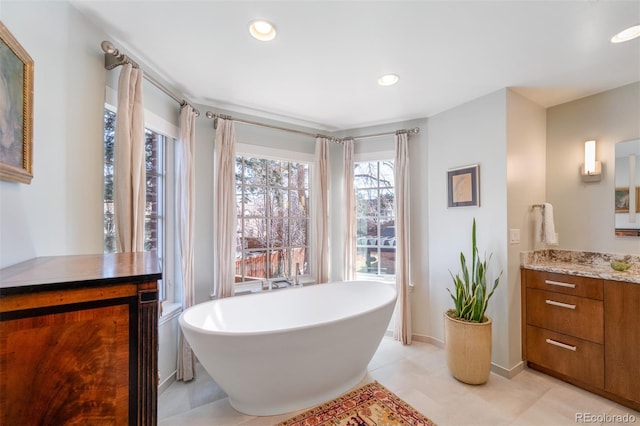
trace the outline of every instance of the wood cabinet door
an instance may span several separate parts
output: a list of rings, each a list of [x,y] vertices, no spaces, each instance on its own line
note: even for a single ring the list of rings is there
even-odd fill
[[[605,281],[605,288],[604,303],[605,315],[605,390],[630,400],[640,402],[640,284],[636,284],[613,281]]]
[[[73,425],[104,424],[125,425],[131,423],[129,386],[132,378],[129,371],[130,362],[131,304],[127,302],[110,306],[76,306],[53,308],[41,313],[36,309],[12,319],[7,319],[8,314],[4,314],[0,326],[0,424],[43,425]]]

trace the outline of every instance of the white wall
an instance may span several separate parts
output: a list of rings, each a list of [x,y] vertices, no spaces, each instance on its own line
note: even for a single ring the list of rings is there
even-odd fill
[[[507,90],[503,89],[429,118],[427,167],[428,187],[428,242],[429,284],[428,325],[425,330],[420,323],[415,331],[443,341],[443,313],[454,306],[446,288],[453,288],[449,270],[455,275],[459,270],[459,255],[462,250],[468,259],[471,251],[471,232],[473,219],[477,219],[477,240],[480,253],[494,253],[489,268],[489,277],[496,277],[500,270],[504,270],[505,276],[494,296],[487,312],[494,322],[493,331],[493,363],[509,369],[509,352],[508,339],[509,331],[507,261],[507,139],[506,125]],[[447,169],[478,163],[480,167],[480,207],[447,208]]]
[[[195,303],[200,303],[209,300],[213,289],[211,278],[213,274],[213,244],[212,240],[213,228],[213,160],[215,133],[212,121],[203,117],[207,107],[198,106],[202,116],[196,120],[195,163],[195,215],[194,270],[195,294]]]
[[[614,232],[614,209],[615,143],[640,137],[640,83],[634,83],[615,89],[550,108],[547,112],[547,200],[553,204],[560,248],[566,249],[629,254],[640,254],[640,239],[636,237],[615,237]],[[583,184],[579,170],[584,160],[584,141],[593,139],[597,140],[597,159],[603,162],[603,176],[600,182]]]
[[[34,80],[33,179],[30,185],[0,181],[0,268],[38,256],[102,252],[102,170],[103,154],[102,116],[105,78],[103,58],[99,53],[99,44],[104,35],[90,25],[66,2],[25,2],[3,1],[1,19],[34,60]]]
[[[459,252],[470,255],[470,234],[473,217],[478,221],[478,244],[481,252],[493,255],[490,265],[490,274],[494,279],[503,270],[499,287],[492,299],[488,313],[493,318],[493,363],[508,373],[521,363],[520,251],[531,249],[532,237],[530,213],[531,205],[544,198],[545,184],[545,170],[546,116],[544,108],[508,89],[504,89],[429,118],[428,124],[428,160],[424,169],[428,180],[428,195],[423,202],[429,217],[417,223],[412,220],[412,234],[424,234],[428,242],[428,266],[424,267],[428,283],[427,288],[418,288],[428,302],[414,310],[414,332],[443,340],[442,314],[453,305],[446,288],[452,288],[451,272],[455,275],[459,270]],[[447,170],[476,163],[480,164],[480,207],[447,208]],[[509,229],[520,229],[520,244],[508,244]]]
[[[508,363],[504,366],[511,369],[521,363],[521,295],[520,272],[520,252],[534,249],[532,214],[532,205],[543,202],[545,198],[546,150],[546,110],[533,102],[508,89],[507,94],[507,218],[507,232],[511,230],[520,230],[520,243],[511,244],[508,232],[508,262],[502,282],[507,288],[506,302],[508,327]]]
[[[158,330],[159,351],[158,356],[159,392],[164,391],[170,384],[174,382],[177,369],[177,347],[179,335],[179,326],[178,319],[180,311],[175,311],[174,314],[160,319]]]

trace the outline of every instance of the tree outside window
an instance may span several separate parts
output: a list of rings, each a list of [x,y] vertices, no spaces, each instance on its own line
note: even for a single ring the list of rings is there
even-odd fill
[[[309,164],[243,156],[236,156],[236,198],[238,217],[236,260],[236,282],[242,282],[283,277],[290,277],[296,275],[296,265],[301,274],[308,275],[309,179]]]

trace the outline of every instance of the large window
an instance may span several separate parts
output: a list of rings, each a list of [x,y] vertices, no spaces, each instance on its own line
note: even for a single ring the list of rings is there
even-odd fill
[[[164,190],[165,182],[165,136],[145,128],[146,197],[145,210],[144,251],[156,251],[162,264],[164,256],[165,214],[164,204],[165,194]],[[105,109],[104,114],[104,252],[109,253],[116,251],[116,241],[114,217],[113,184],[114,158],[114,146],[116,114],[109,109]]]
[[[286,277],[293,277],[298,270],[301,275],[308,275],[309,240],[308,236],[309,220],[309,165],[305,163],[271,160],[246,156],[236,156],[236,191],[238,219],[236,261],[236,283],[258,280]]]
[[[356,224],[357,228],[356,239],[357,254],[356,259],[356,273],[383,276],[395,275],[396,241],[395,226],[394,161],[384,161],[356,162],[354,169],[354,186],[356,194]]]

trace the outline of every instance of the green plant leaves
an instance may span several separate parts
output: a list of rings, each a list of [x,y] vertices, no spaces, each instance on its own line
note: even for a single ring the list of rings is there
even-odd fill
[[[447,290],[454,302],[455,314],[457,318],[474,322],[483,322],[490,298],[492,297],[498,285],[502,274],[502,270],[495,280],[491,289],[487,294],[487,280],[486,273],[491,256],[487,259],[481,259],[478,252],[476,234],[476,221],[474,217],[472,231],[472,247],[471,270],[469,270],[465,256],[461,251],[460,256],[460,272],[454,276],[450,271],[454,283],[455,295],[447,287]]]

